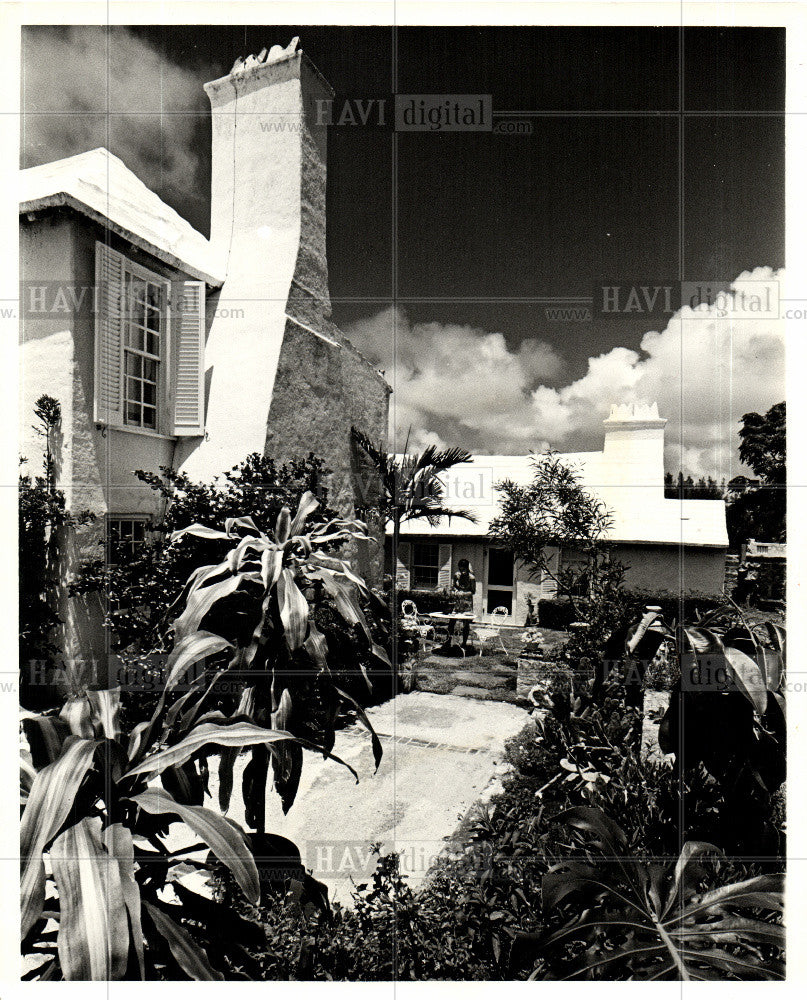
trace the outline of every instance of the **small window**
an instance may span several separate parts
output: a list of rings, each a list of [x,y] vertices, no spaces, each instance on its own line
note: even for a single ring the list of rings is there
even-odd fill
[[[107,561],[109,565],[117,565],[140,556],[145,548],[150,544],[150,520],[146,517],[138,516],[128,517],[109,517],[107,521]]]
[[[415,543],[413,547],[412,568],[412,585],[413,589],[424,588],[436,588],[438,584],[439,566],[439,545],[430,543]]]

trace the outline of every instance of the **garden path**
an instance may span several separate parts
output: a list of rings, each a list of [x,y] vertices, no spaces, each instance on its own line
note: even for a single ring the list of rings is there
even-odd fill
[[[337,733],[334,753],[355,768],[360,778],[358,785],[347,769],[306,750],[299,795],[287,816],[283,815],[277,795],[267,795],[267,830],[289,838],[298,845],[305,865],[328,887],[331,898],[349,904],[352,885],[368,881],[375,865],[371,846],[379,842],[383,854],[395,850],[401,855],[401,866],[414,884],[422,879],[465,815],[503,771],[503,744],[528,724],[528,712],[511,704],[416,691],[367,710],[385,751],[379,769],[375,773],[369,734],[356,724]],[[241,794],[241,775],[249,757],[243,754],[236,765],[234,794],[228,816],[244,826],[244,806]],[[211,760],[210,799],[204,805],[216,808],[218,789],[217,764]],[[172,838],[171,849],[190,841]]]

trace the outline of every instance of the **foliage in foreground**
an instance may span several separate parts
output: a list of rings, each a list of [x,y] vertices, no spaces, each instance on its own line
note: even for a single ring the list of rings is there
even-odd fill
[[[786,634],[783,628],[774,624],[752,625],[734,604],[704,614],[696,623],[672,627],[656,612],[648,612],[629,638],[626,670],[635,672],[638,682],[662,644],[678,667],[678,678],[672,687],[669,707],[660,725],[659,740],[663,752],[674,754],[677,771],[686,779],[700,773],[713,784],[719,808],[719,825],[715,831],[720,847],[743,854],[772,857],[783,853],[780,835],[772,819],[774,797],[785,779],[787,771],[785,681]]]
[[[532,945],[539,963],[530,978],[639,979],[644,982],[665,979],[689,981],[740,979],[784,979],[784,964],[779,957],[786,941],[783,926],[775,921],[783,910],[784,876],[777,874],[759,876],[710,888],[710,872],[704,860],[720,853],[709,843],[687,841],[674,865],[639,857],[624,831],[599,808],[577,807],[561,813],[554,821],[572,829],[581,854],[556,864],[542,879],[542,903],[546,914],[559,910],[564,918],[560,927],[553,927],[548,934],[518,939],[518,945]]]
[[[422,891],[415,892],[393,856],[380,859],[374,874],[357,886],[350,911],[336,906],[327,921],[321,914],[307,914],[277,897],[251,915],[265,927],[272,946],[255,957],[267,979],[305,978],[306,980],[512,980],[582,976],[599,979],[685,978],[669,950],[616,955],[616,950],[628,951],[632,932],[649,941],[647,948],[656,948],[653,893],[675,904],[665,915],[688,976],[697,980],[716,970],[726,979],[775,978],[781,970],[783,932],[778,915],[781,912],[781,876],[762,871],[760,865],[723,857],[717,848],[686,847],[716,813],[711,790],[695,784],[695,778],[678,783],[675,770],[667,763],[655,763],[641,758],[642,712],[626,703],[624,685],[615,679],[593,697],[593,682],[580,683],[572,693],[558,692],[550,700],[550,712],[511,742],[507,755],[512,768],[502,792],[465,824],[470,843],[440,861]],[[599,823],[615,843],[604,851],[593,844],[596,833],[581,839],[567,821],[581,815],[593,832]],[[680,826],[682,801],[698,798],[702,806]],[[642,917],[614,895],[632,899],[631,892],[641,892]],[[703,938],[702,922],[721,940],[708,947]],[[602,875],[602,890],[582,881]],[[694,912],[695,894],[702,893],[703,912]],[[751,887],[755,902],[742,895]],[[613,954],[620,960],[597,963]],[[633,880],[625,897],[625,879]]]
[[[365,587],[346,563],[325,553],[325,547],[364,534],[362,523],[337,519],[305,528],[318,502],[306,493],[294,516],[283,507],[272,532],[261,532],[250,518],[228,519],[223,531],[196,525],[184,531],[232,545],[223,562],[197,568],[186,585],[182,613],[173,622],[174,646],[166,664],[164,689],[152,716],[126,731],[120,726],[120,690],[90,690],[70,698],[58,715],[24,713],[23,723],[31,754],[22,760],[21,889],[23,954],[47,958],[28,978],[86,980],[163,978],[220,979],[225,953],[237,965],[245,943],[260,940],[260,930],[181,884],[185,874],[229,871],[244,902],[258,904],[262,881],[273,881],[279,861],[288,862],[289,843],[265,833],[265,794],[270,765],[285,811],[295,799],[306,745],[333,759],[333,723],[340,700],[352,700],[330,682],[327,643],[313,622],[309,606],[320,590],[330,593],[346,623],[368,631],[354,592]],[[227,812],[236,755],[246,747],[253,753],[244,775],[244,797],[250,834],[216,811],[202,807],[210,757],[219,756],[219,805]],[[208,707],[210,691],[225,673],[243,686],[239,708],[229,716]],[[315,690],[329,707],[331,723],[317,745],[300,734]],[[293,867],[300,896],[321,900],[321,890],[299,865]],[[176,823],[184,824],[192,844],[172,851],[165,840]],[[377,765],[382,747],[361,708],[358,713],[370,732]],[[224,635],[203,627],[229,626]],[[374,645],[374,654],[384,661],[384,651]]]

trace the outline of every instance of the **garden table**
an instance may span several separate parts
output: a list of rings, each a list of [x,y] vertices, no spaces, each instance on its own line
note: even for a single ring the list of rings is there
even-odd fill
[[[471,625],[475,620],[475,615],[471,612],[458,612],[452,613],[438,612],[434,612],[429,615],[429,619],[436,620],[437,624],[449,624],[450,628],[449,639],[453,633],[452,626],[459,622],[463,624],[462,640],[460,646],[464,656],[466,652],[469,630]]]

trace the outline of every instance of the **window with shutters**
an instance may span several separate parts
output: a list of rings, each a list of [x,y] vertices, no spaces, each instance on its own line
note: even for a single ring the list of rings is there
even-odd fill
[[[135,263],[100,241],[96,246],[95,419],[98,424],[172,436],[200,436],[204,434],[204,385],[205,285],[200,281],[169,281]]]
[[[436,588],[438,584],[438,577],[440,568],[439,545],[431,543],[414,543],[412,557],[412,588]]]

